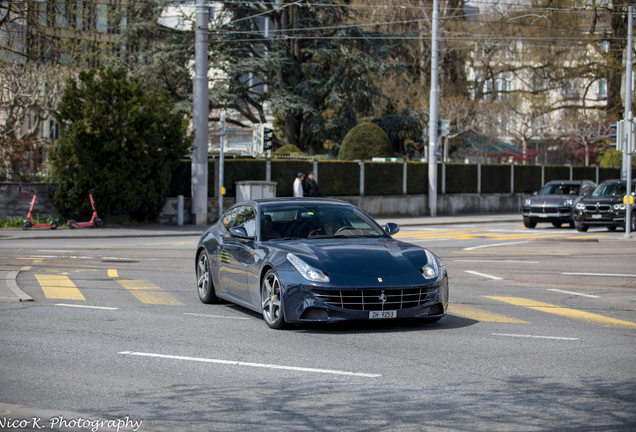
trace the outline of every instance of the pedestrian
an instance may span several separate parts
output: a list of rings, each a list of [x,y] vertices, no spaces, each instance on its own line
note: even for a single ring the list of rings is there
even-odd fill
[[[305,176],[302,172],[299,172],[294,182],[293,187],[293,196],[296,197],[303,197],[303,186],[302,182]]]
[[[307,177],[305,189],[305,196],[312,197],[317,197],[318,195],[318,187],[316,181],[315,181],[313,172],[310,172]]]

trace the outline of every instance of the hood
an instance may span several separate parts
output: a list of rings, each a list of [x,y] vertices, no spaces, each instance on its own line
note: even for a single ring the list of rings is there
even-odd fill
[[[571,199],[573,203],[580,197],[577,195],[536,195],[528,198],[531,200],[532,205],[541,205],[545,203],[547,205],[565,205],[564,202]]]
[[[608,204],[623,203],[623,195],[618,195],[616,196],[608,196],[586,197],[579,202],[589,205],[598,203],[601,204]]]
[[[311,265],[330,274],[345,275],[351,277],[366,277],[399,276],[415,272],[419,273],[419,269],[427,263],[426,253],[422,248],[392,239],[383,238],[381,239],[332,239],[305,241],[297,241],[281,242],[276,246],[280,249],[293,253]]]

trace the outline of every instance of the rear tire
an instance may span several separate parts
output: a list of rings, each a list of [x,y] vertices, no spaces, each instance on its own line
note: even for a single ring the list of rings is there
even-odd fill
[[[76,221],[72,220],[69,220],[68,222],[68,226],[70,229],[74,229],[78,226],[77,225]]]
[[[103,223],[101,219],[97,218],[96,219],[94,222],[94,225],[92,225],[96,228],[99,228],[103,226]]]
[[[221,302],[217,296],[216,296],[210,273],[209,257],[206,251],[201,251],[197,260],[196,272],[197,280],[197,289],[199,297],[202,303],[207,304],[212,304]]]
[[[577,223],[575,223],[575,227],[577,231],[582,232],[587,232],[589,227],[583,224]]]
[[[524,219],[524,225],[526,228],[530,228],[532,229],[536,227],[537,223],[535,222],[529,221],[525,221]]]
[[[27,230],[30,226],[30,222],[28,220],[24,220],[21,225],[21,227],[23,230]]]
[[[53,230],[57,229],[58,225],[59,225],[57,221],[51,221],[50,224],[52,230]]]

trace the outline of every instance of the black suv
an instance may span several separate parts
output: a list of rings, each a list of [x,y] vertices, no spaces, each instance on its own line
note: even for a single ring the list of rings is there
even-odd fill
[[[626,203],[624,205],[624,198],[626,195],[626,181],[622,180],[607,180],[598,185],[591,196],[583,198],[576,205],[574,218],[576,230],[583,232],[587,231],[590,226],[603,226],[612,231],[619,227],[625,228]],[[636,230],[636,205],[631,205],[631,230]],[[635,196],[636,180],[631,185],[631,195]]]
[[[539,192],[535,192],[533,196],[526,199],[522,211],[523,219],[525,227],[530,228],[535,228],[537,223],[542,222],[552,223],[553,227],[559,227],[564,223],[569,223],[572,228],[574,225],[574,207],[582,197],[591,195],[597,185],[590,180],[572,181],[553,180],[544,185]]]

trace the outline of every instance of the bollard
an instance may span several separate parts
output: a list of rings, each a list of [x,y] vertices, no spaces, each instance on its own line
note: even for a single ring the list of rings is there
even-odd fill
[[[183,216],[184,200],[184,196],[182,195],[178,195],[177,198],[177,225],[179,226],[183,226]]]

